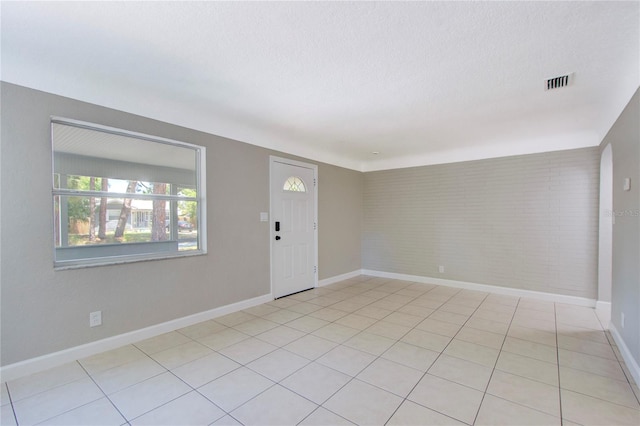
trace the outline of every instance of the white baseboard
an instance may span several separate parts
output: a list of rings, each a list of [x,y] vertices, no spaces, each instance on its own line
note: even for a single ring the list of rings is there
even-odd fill
[[[626,365],[632,376],[637,386],[640,386],[640,367],[638,363],[627,346],[625,342],[620,334],[615,327],[613,323],[609,323],[609,329],[624,360]]]
[[[149,338],[231,313],[272,301],[274,297],[270,294],[253,298],[173,320],[92,342],[1,367],[0,376],[3,382],[9,381],[55,367],[67,363]]]
[[[351,272],[335,276],[329,278],[323,279],[318,282],[319,287],[328,285],[348,279],[363,275],[363,274],[362,270],[356,270]]]
[[[396,279],[415,282],[419,283],[432,284],[471,290],[488,292],[518,297],[523,297],[554,302],[559,303],[563,303],[595,308],[596,304],[596,300],[581,297],[519,289],[468,282],[459,281],[413,275],[383,272],[379,271],[362,269],[362,274],[378,277]]]

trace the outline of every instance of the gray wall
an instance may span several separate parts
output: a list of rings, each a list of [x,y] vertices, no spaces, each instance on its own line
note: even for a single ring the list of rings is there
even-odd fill
[[[363,240],[363,268],[368,269],[478,283],[591,298],[597,298],[597,258],[599,150],[592,148],[366,173],[365,178]],[[439,264],[445,267],[445,273],[438,273]]]
[[[362,199],[364,180],[363,173],[333,166],[326,166],[319,170],[319,192],[318,196],[319,212],[319,278],[324,279],[361,269],[361,249]]]
[[[613,210],[616,216],[613,228],[612,303],[611,320],[621,335],[638,364],[640,364],[640,197],[640,94],[637,90],[631,100],[603,141],[602,148],[611,143],[613,158]],[[631,178],[631,191],[623,191],[624,178]],[[625,314],[625,328],[621,324],[621,313]]]
[[[167,321],[269,293],[269,224],[259,222],[259,212],[269,210],[269,154],[285,155],[247,144],[109,109],[9,84],[2,82],[1,185],[1,306],[2,366],[8,364]],[[207,146],[208,254],[203,256],[62,271],[53,271],[50,115],[55,115]],[[319,163],[319,269],[320,279],[360,269],[360,243],[361,197],[350,197],[361,192],[362,174]],[[103,310],[103,327],[88,328],[88,313],[96,310]]]

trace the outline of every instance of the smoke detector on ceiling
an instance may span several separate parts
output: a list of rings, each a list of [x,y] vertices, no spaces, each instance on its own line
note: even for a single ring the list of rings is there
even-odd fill
[[[568,74],[559,76],[547,79],[545,82],[545,90],[550,90],[557,89],[568,86],[573,83],[574,72]]]

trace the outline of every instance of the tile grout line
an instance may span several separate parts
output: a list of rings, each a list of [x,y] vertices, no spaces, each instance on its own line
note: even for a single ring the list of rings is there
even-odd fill
[[[459,333],[466,324],[477,311],[482,304],[488,296],[488,293],[483,299],[481,303],[475,308],[472,314],[468,316],[467,320],[463,323],[455,334],[451,338],[449,342],[442,350],[423,374],[420,378],[403,399],[402,403],[396,408],[390,417],[385,424],[386,425],[408,398],[408,397],[415,389],[428,373],[431,368],[440,358],[446,350],[447,348]],[[454,297],[462,291],[462,288],[460,290],[448,298],[440,307],[426,317],[428,318],[432,314],[436,312],[439,308],[447,303]],[[460,421],[459,419],[456,419],[446,414],[433,409],[428,407],[424,407],[445,416],[451,418],[455,420]],[[421,406],[423,405],[410,400],[409,401]],[[417,326],[417,325],[412,328],[413,331]],[[406,336],[409,332],[404,335]]]
[[[475,424],[485,398],[494,373],[499,359],[507,337],[517,311],[521,299],[519,297],[515,306],[509,322],[509,325],[506,330],[499,350],[490,375],[486,385],[479,405],[473,420],[472,424]]]

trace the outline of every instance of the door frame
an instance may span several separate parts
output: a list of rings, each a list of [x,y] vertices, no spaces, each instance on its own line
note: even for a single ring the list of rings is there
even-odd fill
[[[312,169],[314,178],[314,205],[313,218],[316,225],[313,233],[314,265],[313,288],[318,287],[319,266],[318,263],[318,230],[319,226],[318,217],[318,190],[319,186],[318,173],[318,165],[276,156],[270,155],[269,158],[269,236],[269,257],[270,279],[270,289],[271,297],[274,298],[273,255],[273,241],[275,237],[275,227],[272,197],[272,190],[274,182],[273,172],[275,163],[282,163],[305,168]]]

